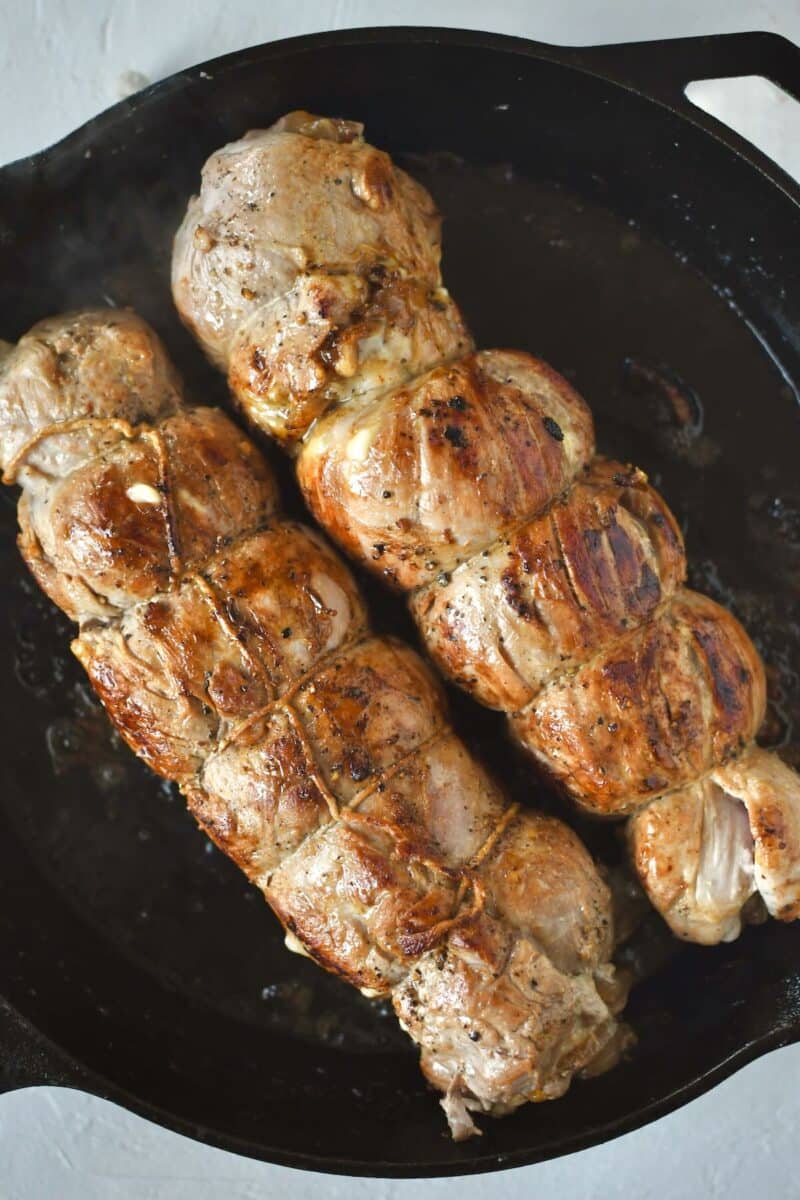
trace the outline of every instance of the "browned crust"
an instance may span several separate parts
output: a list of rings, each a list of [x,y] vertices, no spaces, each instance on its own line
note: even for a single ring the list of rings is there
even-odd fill
[[[631,813],[644,801],[688,783],[739,753],[755,737],[764,715],[766,695],[764,669],[750,640],[733,616],[708,598],[683,590],[661,616],[631,632],[578,669],[574,675],[551,682],[528,707],[512,718],[512,728],[521,741],[584,806],[605,815]]]
[[[516,350],[471,352],[361,400],[306,414],[303,386],[286,390],[284,405],[307,430],[297,463],[300,485],[315,516],[345,549],[392,586],[410,593],[410,606],[430,652],[446,674],[482,701],[509,714],[515,736],[581,805],[599,813],[624,815],[646,800],[688,782],[735,755],[754,737],[763,711],[763,670],[751,642],[729,614],[680,590],[686,574],[681,534],[667,504],[636,468],[595,458],[591,413],[573,387],[547,363]],[[435,256],[422,256],[420,274],[387,271],[377,283],[362,264],[351,307],[333,313],[343,293],[329,247],[327,264],[316,261],[312,277],[321,301],[330,287],[328,351],[357,324],[375,296],[385,323],[393,294],[397,329],[408,316],[408,296],[431,285]],[[330,146],[311,141],[296,150],[304,169],[316,154],[321,174],[313,184],[323,195]],[[290,375],[301,380],[300,364],[321,363],[322,341],[302,347]],[[378,186],[370,203],[401,217],[391,193]],[[383,178],[388,162],[363,145],[364,160]],[[281,369],[283,348],[261,359],[264,374]],[[263,254],[274,251],[267,222],[258,235]],[[231,385],[246,400],[247,388],[234,370]],[[407,214],[399,247],[416,225]],[[368,243],[367,259],[378,254],[378,244]],[[355,354],[348,369],[365,369]]]
[[[555,988],[544,1006],[527,998],[497,1013],[518,1062],[514,1070],[475,1086],[490,1111],[525,1101],[532,1087],[562,1091],[572,1074],[613,1037],[614,1020],[593,979],[597,969],[605,980],[611,944],[609,893],[579,842],[553,821],[539,823],[510,804],[448,727],[443,692],[414,652],[393,639],[371,635],[360,596],[347,570],[313,532],[274,514],[274,485],[257,451],[221,413],[211,409],[177,410],[174,396],[157,423],[131,424],[103,411],[97,428],[87,416],[73,422],[67,405],[60,423],[16,392],[33,430],[19,475],[24,484],[20,546],[37,577],[61,606],[82,622],[74,650],[128,745],[159,773],[178,781],[198,822],[269,900],[282,923],[321,965],[374,994],[389,995],[414,964],[490,949],[489,924],[507,951],[546,963]],[[99,371],[92,320],[82,317],[53,332],[82,382],[81,405],[92,376],[83,356]],[[418,1003],[410,1027],[430,1064],[436,1058]],[[0,378],[0,441],[8,440],[20,411],[2,410],[8,376]],[[115,368],[124,381],[124,332],[112,324]],[[365,173],[364,194],[384,204],[378,178]],[[569,1014],[581,1005],[581,1038],[573,1040]],[[170,376],[152,362],[145,380]],[[550,1003],[559,1005],[558,1021],[547,1019]],[[481,1074],[483,1050],[470,1048]],[[521,1032],[512,1022],[532,1010]]]
[[[669,602],[686,574],[682,540],[671,512],[640,470],[597,458],[569,492],[543,514],[523,524],[487,552],[480,552],[458,568],[444,585],[434,583],[412,595],[409,602],[428,649],[444,673],[489,706],[513,712],[523,708],[551,678],[572,669],[633,627],[655,616]]]

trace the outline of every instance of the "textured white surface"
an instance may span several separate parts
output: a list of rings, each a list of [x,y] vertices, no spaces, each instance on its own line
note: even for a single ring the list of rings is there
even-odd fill
[[[0,0],[0,162],[26,155],[51,143],[131,90],[122,76],[135,70],[153,82],[184,67],[248,45],[323,29],[392,24],[433,24],[493,30],[568,45],[617,42],[760,29],[779,32],[800,44],[800,3],[796,0],[589,0],[504,0],[488,5],[485,0],[221,0]]]
[[[98,1099],[46,1087],[0,1099],[0,1197],[4,1200],[263,1200],[409,1200],[421,1194],[428,1200],[639,1200],[787,1200],[800,1196],[797,1174],[798,1099],[796,1083],[800,1066],[800,1045],[759,1060],[710,1093],[662,1121],[606,1145],[548,1163],[496,1175],[424,1182],[325,1177],[263,1164],[209,1148],[177,1136]]]
[[[761,1059],[709,1094],[657,1124],[602,1147],[547,1164],[497,1176],[415,1183],[322,1178],[253,1162],[178,1137],[93,1097],[55,1088],[32,1089],[0,1097],[0,1200],[253,1200],[264,1197],[406,1200],[417,1187],[434,1200],[475,1200],[500,1193],[509,1200],[602,1197],[606,1200],[743,1200],[754,1195],[787,1199],[800,1196],[796,1167],[800,1111],[800,1045]],[[491,29],[563,44],[586,44],[753,29],[776,30],[800,44],[800,2],[789,0],[756,3],[745,0],[558,0],[509,0],[489,6],[482,0],[428,0],[424,3],[333,0],[323,3],[275,0],[0,0],[0,164],[44,147],[137,86],[188,65],[243,46],[313,30],[371,24],[436,24]],[[692,97],[754,139],[800,176],[798,127],[786,99],[753,83],[698,85]]]

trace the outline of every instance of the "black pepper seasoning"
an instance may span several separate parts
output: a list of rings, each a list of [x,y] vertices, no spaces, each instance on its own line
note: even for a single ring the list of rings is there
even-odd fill
[[[564,435],[562,430],[558,423],[550,416],[543,416],[542,421],[545,429],[550,436],[560,443],[564,440]]]
[[[444,433],[444,437],[456,448],[466,448],[467,442],[463,430],[456,426],[446,426]]]

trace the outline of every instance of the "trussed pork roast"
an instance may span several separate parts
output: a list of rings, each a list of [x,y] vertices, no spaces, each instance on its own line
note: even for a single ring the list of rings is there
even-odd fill
[[[800,779],[776,758],[753,748],[765,706],[764,672],[755,650],[737,621],[715,602],[684,589],[685,555],[674,517],[640,470],[595,457],[592,417],[582,398],[550,366],[526,353],[504,350],[476,351],[440,278],[440,223],[430,196],[383,153],[364,141],[360,124],[297,112],[212,154],[177,236],[173,260],[173,292],[178,311],[210,357],[223,369],[242,411],[294,453],[300,485],[313,514],[342,548],[405,593],[427,648],[444,673],[480,700],[507,713],[513,733],[545,772],[585,809],[597,814],[627,817],[634,866],[653,903],[678,935],[704,943],[732,939],[758,905],[784,921],[800,915],[799,821]]]
[[[423,1071],[439,1090],[455,1137],[476,1133],[470,1110],[502,1115],[526,1101],[560,1096],[576,1072],[608,1066],[626,1038],[616,1019],[626,991],[609,961],[614,942],[609,891],[577,837],[562,823],[511,804],[450,729],[442,691],[415,653],[397,640],[372,634],[354,579],[317,534],[279,514],[274,483],[260,452],[219,409],[185,405],[179,381],[153,331],[131,312],[106,310],[43,320],[13,347],[0,343],[0,461],[7,481],[21,484],[19,549],[42,588],[80,627],[73,647],[122,737],[156,772],[178,782],[198,823],[261,890],[287,931],[287,944],[371,995],[390,997],[403,1026],[420,1048]]]

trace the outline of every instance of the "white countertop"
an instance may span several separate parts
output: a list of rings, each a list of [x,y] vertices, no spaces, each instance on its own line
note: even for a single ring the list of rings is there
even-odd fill
[[[440,1200],[475,1200],[502,1192],[508,1200],[601,1197],[605,1200],[744,1200],[755,1195],[780,1199],[800,1196],[797,1168],[800,1127],[800,1044],[762,1058],[707,1095],[659,1122],[604,1146],[546,1164],[499,1175],[424,1183],[327,1178],[265,1165],[205,1147],[164,1130],[94,1097],[58,1088],[29,1089],[0,1097],[0,1200],[255,1200],[262,1197],[403,1200],[416,1189]],[[669,0],[528,0],[508,0],[490,5],[473,0],[373,1],[355,0],[79,0],[0,0],[0,164],[41,149],[119,98],[141,77],[150,82],[186,66],[250,44],[317,30],[375,24],[434,24],[488,29],[573,45],[761,29],[779,32],[800,44],[799,0]],[[753,84],[699,87],[692,96],[753,138],[800,177],[800,135],[791,103]]]

